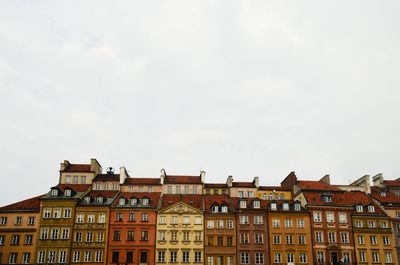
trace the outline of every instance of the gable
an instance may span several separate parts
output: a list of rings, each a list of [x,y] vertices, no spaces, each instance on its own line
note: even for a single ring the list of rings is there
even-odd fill
[[[183,202],[179,202],[177,203],[172,205],[163,210],[160,211],[160,213],[175,214],[201,214],[201,211]]]

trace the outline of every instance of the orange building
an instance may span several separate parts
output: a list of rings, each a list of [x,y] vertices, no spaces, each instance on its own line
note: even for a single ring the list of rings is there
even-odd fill
[[[0,208],[0,264],[31,264],[36,262],[36,253],[37,232],[40,220],[39,216],[40,212],[40,196],[25,200],[9,205]]]
[[[111,207],[110,224],[108,242],[108,251],[107,264],[131,264],[136,265],[155,264],[154,257],[155,257],[156,233],[156,212],[161,197],[161,193],[153,192],[121,192],[115,200]]]

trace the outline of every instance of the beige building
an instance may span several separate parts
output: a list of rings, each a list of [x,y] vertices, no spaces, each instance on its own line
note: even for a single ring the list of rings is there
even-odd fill
[[[196,176],[174,175],[167,175],[165,170],[163,169],[161,170],[161,174],[162,194],[184,194],[188,195],[189,194],[194,195],[203,193],[203,187],[205,172],[203,171],[200,172],[200,175]]]
[[[204,219],[203,214],[204,210],[203,195],[163,195],[161,207],[157,215],[156,255],[156,264],[196,264],[198,265],[203,264],[204,254],[204,233],[203,229]]]

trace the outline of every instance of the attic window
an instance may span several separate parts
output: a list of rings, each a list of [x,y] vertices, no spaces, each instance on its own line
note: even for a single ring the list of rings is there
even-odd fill
[[[84,203],[90,203],[91,198],[88,196],[86,197],[84,197]]]
[[[120,198],[119,201],[119,205],[122,205],[120,206],[125,205],[125,198]]]
[[[218,205],[213,205],[211,208],[212,213],[217,213],[219,209],[218,210]]]
[[[130,204],[134,206],[137,205],[137,199],[135,198],[131,198],[130,200]]]
[[[70,189],[66,189],[65,191],[64,189],[64,194],[66,197],[70,197],[71,195],[71,190]]]
[[[368,206],[368,211],[371,212],[375,212],[375,209],[373,205],[369,205],[371,206]]]
[[[386,197],[386,192],[381,192],[381,197]]]
[[[221,211],[224,213],[227,213],[228,211],[228,207],[225,205],[221,207]]]
[[[359,212],[363,212],[363,206],[361,205],[357,205],[356,207],[356,211]]]
[[[323,201],[326,202],[332,202],[332,195],[323,195]]]
[[[283,210],[289,210],[289,204],[285,202],[284,204],[283,202]]]
[[[149,199],[147,198],[143,198],[142,203],[143,206],[148,206],[149,204]]]
[[[55,196],[54,197],[58,196],[58,190],[56,189],[52,189],[51,192],[51,196]]]
[[[96,197],[96,203],[103,203],[103,197]]]
[[[295,203],[295,211],[300,211],[301,210],[301,206],[300,203]]]
[[[257,200],[253,202],[253,208],[258,208],[256,209],[260,208],[260,201]]]
[[[270,207],[271,205],[271,210],[277,210],[277,204],[274,202],[272,203],[271,203]]]
[[[246,208],[247,206],[247,205],[246,201],[242,200],[244,201],[240,201],[240,208]]]

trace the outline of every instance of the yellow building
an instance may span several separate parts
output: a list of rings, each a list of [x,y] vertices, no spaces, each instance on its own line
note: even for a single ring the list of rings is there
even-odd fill
[[[206,195],[226,195],[229,193],[228,186],[227,184],[223,183],[205,183],[204,185],[204,189],[203,194]]]
[[[35,251],[37,239],[37,231],[39,224],[40,200],[40,196],[25,200],[9,205],[0,208],[0,264],[30,264],[35,263],[36,257],[36,251]]]
[[[162,204],[157,216],[156,261],[157,265],[166,264],[203,264],[204,254],[204,250],[203,246],[204,240],[204,233],[203,229],[204,217],[203,218],[204,205],[202,195],[163,195],[162,200]]]
[[[259,186],[257,193],[257,197],[260,199],[267,200],[274,200],[278,201],[283,200],[292,200],[292,190],[290,189],[278,186]]]

